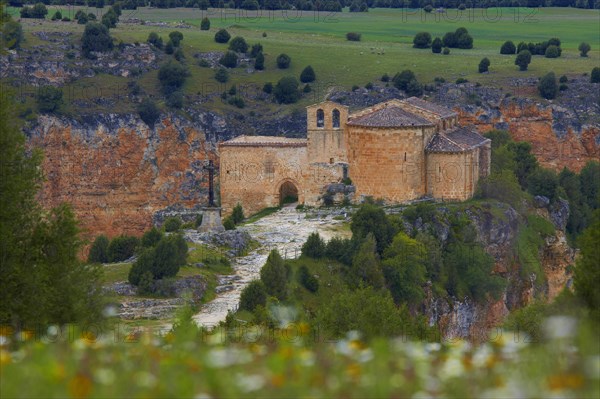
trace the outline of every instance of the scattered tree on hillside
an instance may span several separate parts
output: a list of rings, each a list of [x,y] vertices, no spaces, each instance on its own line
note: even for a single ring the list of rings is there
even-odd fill
[[[267,292],[265,286],[261,280],[254,280],[249,283],[241,292],[239,305],[239,310],[244,310],[252,312],[259,306],[265,306],[267,299]]]
[[[304,83],[308,83],[312,82],[317,78],[313,69],[310,65],[306,67],[305,67],[300,76],[300,81]]]
[[[431,34],[428,32],[420,32],[415,35],[415,36],[413,40],[413,47],[416,48],[428,48],[431,46],[432,40]]]
[[[600,67],[594,67],[591,72],[591,80],[590,78],[591,83],[600,83]]]
[[[201,21],[200,29],[203,30],[209,30],[210,28],[210,21],[208,17],[204,17]]]
[[[289,104],[297,102],[300,97],[300,93],[298,89],[299,83],[294,77],[288,76],[280,79],[276,85],[274,89],[274,94],[277,101],[284,104]]]
[[[507,55],[511,55],[516,53],[516,49],[515,44],[511,41],[507,41],[501,46],[500,53],[500,54]]]
[[[219,29],[221,30],[217,31],[214,37],[215,42],[220,43],[227,43],[230,39],[231,37],[229,33],[224,29]]]
[[[538,86],[538,90],[541,96],[546,99],[554,99],[558,92],[558,87],[555,75],[552,71],[541,78]]]
[[[302,255],[312,258],[316,259],[321,258],[325,256],[326,250],[326,244],[320,236],[318,232],[313,232],[308,236],[307,240],[303,245],[301,251]]]
[[[289,66],[291,62],[291,58],[286,54],[280,54],[277,58],[276,60],[278,68],[283,69],[287,69]]]
[[[287,281],[287,273],[284,262],[277,250],[271,251],[265,264],[260,271],[260,278],[264,285],[268,294],[280,300],[284,300],[287,295],[286,289]]]
[[[350,270],[350,279],[354,286],[358,286],[362,283],[368,286],[371,286],[377,289],[384,287],[384,277],[380,266],[379,257],[377,253],[377,247],[375,238],[373,234],[369,233],[360,246],[353,260]]]
[[[587,53],[591,50],[591,46],[587,43],[585,42],[581,42],[578,48],[578,49],[580,52],[580,56],[583,57],[587,57]]]
[[[243,37],[238,36],[234,38],[229,42],[229,50],[240,53],[246,53],[248,50],[248,45]]]
[[[87,263],[105,263],[109,262],[108,252],[109,240],[105,235],[99,235],[94,241],[90,249],[88,256]]]
[[[174,31],[169,33],[169,37],[171,42],[172,42],[174,47],[179,47],[180,43],[183,39],[184,37],[182,33],[178,31]]]
[[[527,50],[523,50],[518,53],[516,58],[515,61],[515,65],[519,66],[519,70],[523,71],[527,70],[529,63],[530,65],[531,59],[531,53]]]
[[[488,58],[486,57],[480,61],[478,68],[480,74],[481,73],[488,72],[490,64],[490,62]]]
[[[438,37],[436,37],[433,41],[431,45],[432,52],[437,54],[441,53],[443,44],[441,39]]]
[[[221,58],[219,61],[220,64],[228,68],[233,68],[237,67],[238,62],[238,58],[236,53],[232,51],[227,51]]]
[[[94,22],[87,23],[81,40],[82,42],[82,53],[88,58],[92,57],[92,52],[106,52],[113,49],[113,42],[108,29],[105,25]]]

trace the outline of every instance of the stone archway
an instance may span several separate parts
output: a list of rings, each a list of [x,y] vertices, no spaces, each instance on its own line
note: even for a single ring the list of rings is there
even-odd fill
[[[279,204],[280,206],[283,205],[297,202],[299,197],[299,190],[297,185],[294,181],[290,180],[284,180],[279,186],[278,192]]]

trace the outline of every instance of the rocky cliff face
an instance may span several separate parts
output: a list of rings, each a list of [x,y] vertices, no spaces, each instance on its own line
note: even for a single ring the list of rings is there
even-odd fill
[[[208,186],[207,174],[203,167],[203,161],[210,160],[218,161],[213,141],[207,139],[204,133],[190,122],[176,117],[166,117],[151,130],[136,117],[104,115],[88,119],[86,123],[44,116],[40,118],[36,126],[29,128],[30,145],[43,148],[45,155],[43,166],[46,178],[41,195],[42,203],[47,206],[54,206],[62,202],[71,202],[88,238],[102,233],[112,236],[124,233],[138,235],[151,226],[153,219],[171,211],[183,211],[196,208],[206,202]]]

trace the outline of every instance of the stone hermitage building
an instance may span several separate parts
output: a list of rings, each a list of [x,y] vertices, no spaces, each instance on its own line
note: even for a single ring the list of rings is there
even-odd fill
[[[458,125],[458,115],[451,110],[415,97],[404,100],[391,100],[349,114],[348,107],[329,101],[307,106],[307,139],[300,139],[266,136],[241,136],[219,143],[221,204],[224,214],[229,214],[235,205],[240,203],[249,215],[267,207],[279,206],[284,201],[297,199],[300,204],[315,206],[348,200],[357,204],[367,197],[383,200],[387,203],[400,203],[427,197],[442,200],[467,200],[473,195],[478,179],[490,173],[491,141],[478,134],[473,128]]]

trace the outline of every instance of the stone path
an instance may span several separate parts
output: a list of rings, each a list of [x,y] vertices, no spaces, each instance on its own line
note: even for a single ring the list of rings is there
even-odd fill
[[[259,278],[260,271],[272,249],[277,249],[284,258],[294,258],[300,255],[300,248],[312,232],[318,231],[322,238],[328,240],[334,236],[343,234],[335,231],[335,226],[343,222],[333,219],[333,214],[319,218],[306,218],[307,212],[298,212],[293,204],[255,222],[238,228],[246,231],[262,245],[247,255],[233,260],[232,265],[235,271],[233,275],[220,277],[216,298],[202,307],[200,311],[192,318],[200,325],[210,328],[225,320],[228,310],[236,310],[241,292],[246,285],[251,281]]]

